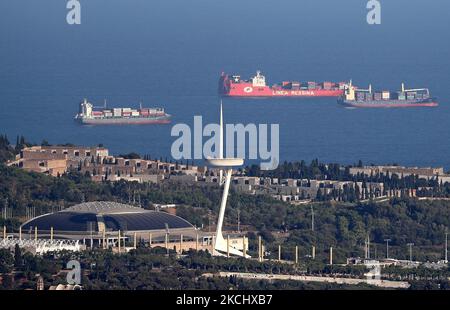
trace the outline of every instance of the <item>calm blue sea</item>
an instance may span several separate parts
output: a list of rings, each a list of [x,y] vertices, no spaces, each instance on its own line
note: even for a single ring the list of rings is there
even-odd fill
[[[284,80],[342,81],[352,78],[355,84],[365,86],[371,82],[375,88],[397,90],[403,80],[409,87],[429,87],[440,103],[440,107],[433,109],[346,109],[337,105],[335,99],[295,99],[225,100],[225,122],[230,123],[280,123],[280,160],[318,159],[328,162],[353,163],[360,159],[367,163],[397,163],[407,165],[429,165],[450,167],[450,18],[450,4],[448,0],[382,0],[382,25],[370,27],[366,22],[366,0],[232,0],[222,1],[200,0],[82,0],[82,24],[76,27],[66,24],[66,0],[1,0],[0,8],[0,133],[7,133],[13,142],[19,133],[37,144],[45,138],[52,143],[72,143],[86,145],[105,144],[114,154],[135,151],[155,157],[170,157],[170,147],[174,139],[170,135],[171,125],[99,127],[83,127],[72,121],[84,96],[100,106],[106,97],[110,106],[138,106],[140,101],[147,106],[163,106],[173,116],[173,122],[192,124],[194,115],[203,115],[205,122],[217,122],[218,112],[217,81],[221,70],[249,77],[258,69],[262,70],[270,84]]]

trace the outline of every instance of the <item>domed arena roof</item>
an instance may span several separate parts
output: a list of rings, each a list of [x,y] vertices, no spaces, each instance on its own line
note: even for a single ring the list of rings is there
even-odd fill
[[[22,230],[31,232],[36,226],[39,231],[50,231],[52,226],[56,233],[88,233],[102,231],[101,227],[105,227],[105,231],[148,231],[172,229],[194,229],[193,225],[180,217],[164,212],[152,211],[116,202],[99,201],[97,202],[89,202],[76,205],[59,212],[39,216],[28,221],[22,225]]]

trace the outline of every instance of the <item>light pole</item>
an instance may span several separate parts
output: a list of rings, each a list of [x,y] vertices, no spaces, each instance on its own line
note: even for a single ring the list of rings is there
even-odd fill
[[[238,209],[237,212],[237,228],[239,234],[240,232],[240,209]]]
[[[389,257],[389,242],[392,240],[390,239],[384,239],[384,240],[386,243],[386,259],[390,258]]]
[[[448,260],[448,232],[446,228],[445,237],[445,261],[447,264]]]
[[[412,246],[415,244],[413,243],[407,243],[407,246],[409,246],[409,250],[410,262],[412,262]]]
[[[211,210],[208,210],[208,231],[210,234],[211,230]]]
[[[311,230],[314,231],[314,210],[312,204],[311,207]]]

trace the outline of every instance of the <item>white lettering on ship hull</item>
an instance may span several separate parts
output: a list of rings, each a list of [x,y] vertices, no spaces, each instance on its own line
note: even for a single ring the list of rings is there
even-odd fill
[[[272,91],[272,95],[277,96],[314,96],[316,92],[312,91]]]

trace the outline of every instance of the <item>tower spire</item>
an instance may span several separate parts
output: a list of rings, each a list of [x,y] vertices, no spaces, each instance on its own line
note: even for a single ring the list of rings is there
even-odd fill
[[[223,115],[222,100],[220,106],[220,120],[218,153],[216,157],[207,159],[208,162],[213,166],[218,168],[220,173],[220,182],[223,186],[222,198],[220,204],[215,238],[213,240],[213,255],[222,255],[227,252],[227,256],[231,254],[243,257],[250,257],[249,255],[245,254],[240,250],[229,244],[229,242],[225,241],[222,230],[226,206],[229,193],[232,172],[234,167],[243,165],[244,161],[243,159],[235,158],[224,158],[223,149],[224,151],[223,142]],[[223,173],[225,176],[222,181]]]
[[[220,108],[220,125],[219,142],[219,159],[223,159],[223,151],[224,147],[223,142],[223,106],[222,101],[221,99]]]

